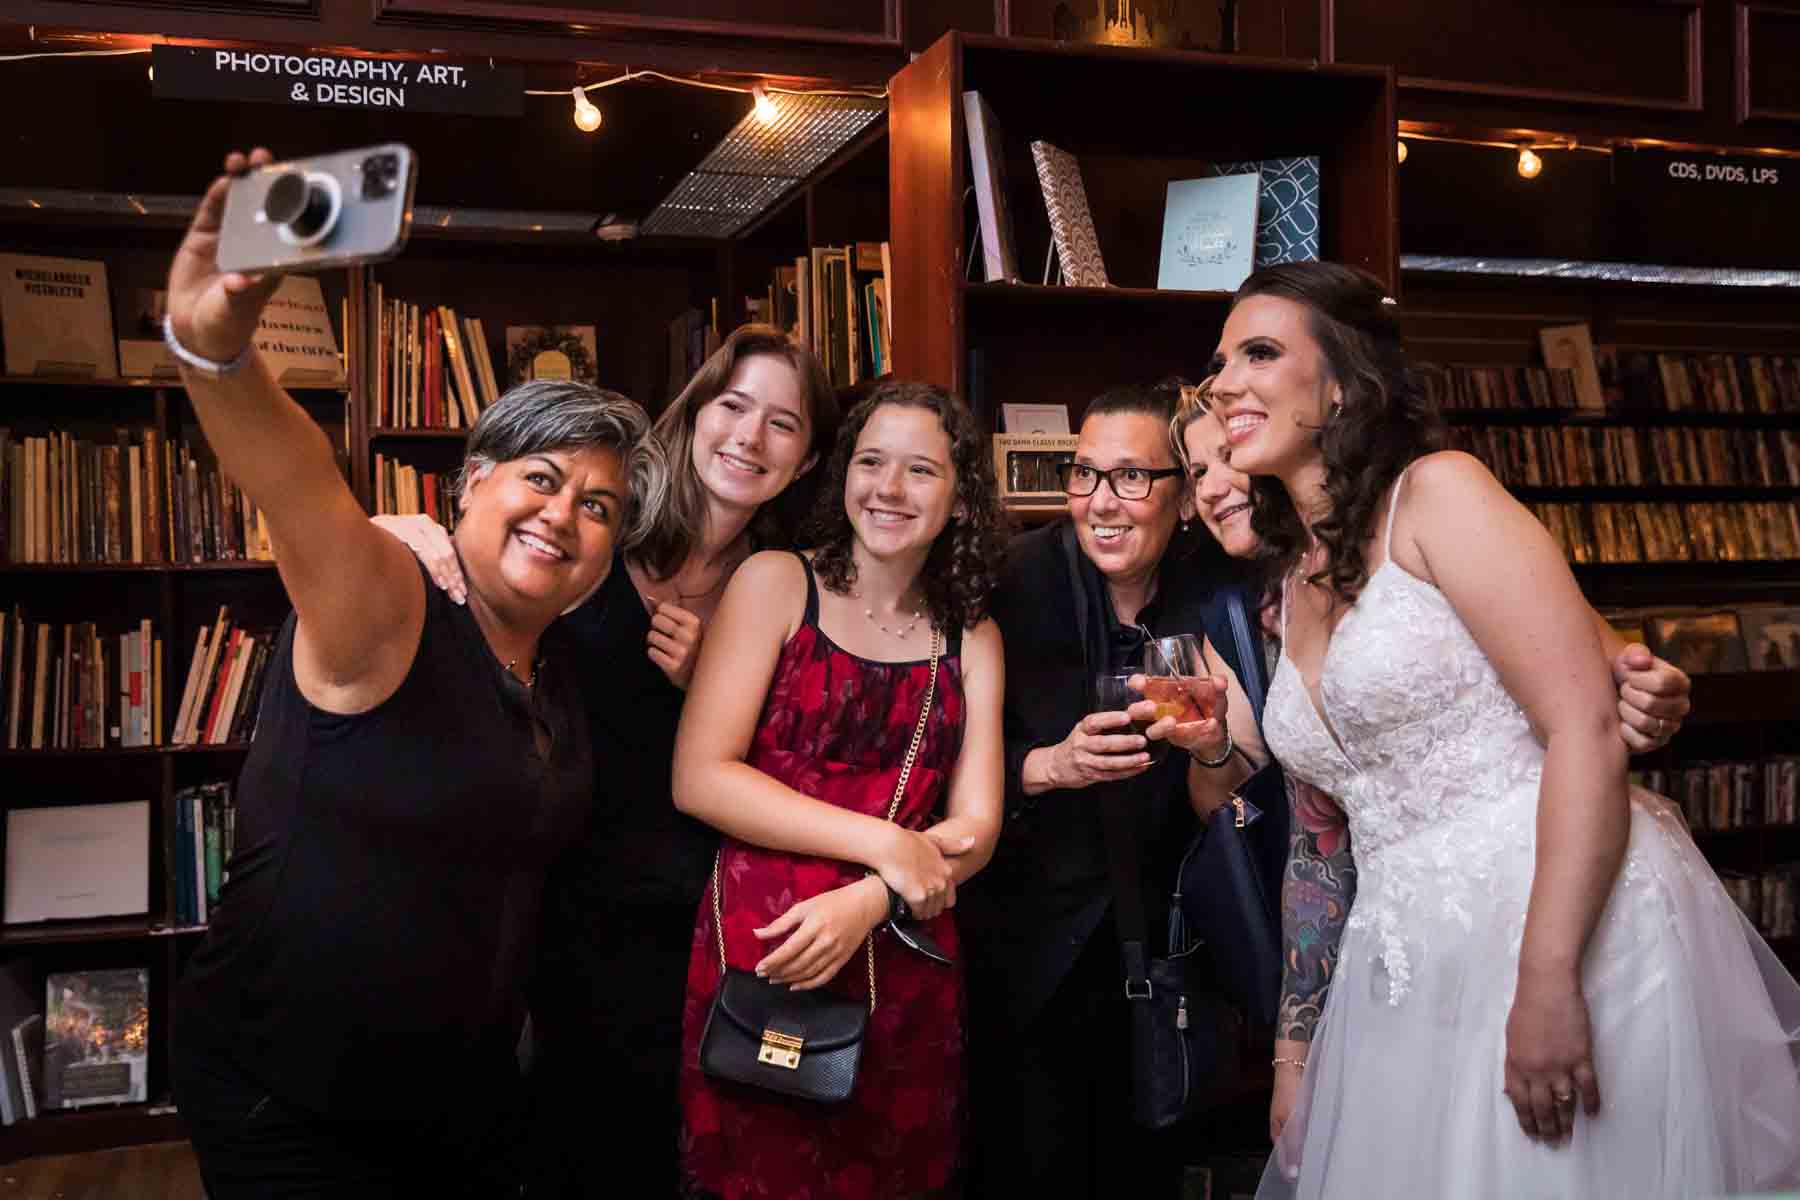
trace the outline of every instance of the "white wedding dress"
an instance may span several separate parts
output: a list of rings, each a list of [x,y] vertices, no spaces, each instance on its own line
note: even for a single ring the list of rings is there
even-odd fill
[[[1800,988],[1734,905],[1665,798],[1634,788],[1627,855],[1587,950],[1582,972],[1602,1104],[1596,1117],[1580,1113],[1570,1142],[1550,1147],[1526,1139],[1503,1089],[1505,1037],[1531,883],[1543,746],[1443,593],[1388,559],[1384,558],[1334,632],[1322,665],[1320,713],[1292,661],[1280,657],[1265,708],[1266,741],[1285,769],[1334,796],[1348,815],[1358,880],[1334,978],[1305,1069],[1299,1102],[1270,1162],[1257,1197],[1430,1198],[1689,1200],[1792,1186],[1800,1179]]]

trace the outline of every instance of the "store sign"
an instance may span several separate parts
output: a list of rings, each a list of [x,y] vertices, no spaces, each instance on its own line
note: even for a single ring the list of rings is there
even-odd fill
[[[1770,156],[1726,155],[1642,149],[1619,149],[1614,156],[1614,177],[1618,205],[1619,235],[1625,255],[1638,261],[1695,265],[1788,268],[1800,266],[1800,244],[1793,216],[1800,201],[1800,159]]]
[[[514,66],[465,65],[419,60],[321,54],[301,50],[212,48],[153,45],[153,95],[158,98],[261,102],[295,106],[519,117],[523,109],[523,70]]]

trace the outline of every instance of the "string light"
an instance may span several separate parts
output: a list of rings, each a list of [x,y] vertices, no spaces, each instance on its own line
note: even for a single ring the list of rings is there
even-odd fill
[[[1517,170],[1520,176],[1528,180],[1536,178],[1541,172],[1543,164],[1541,158],[1534,152],[1530,146],[1520,146],[1518,154]]]
[[[758,121],[765,125],[772,124],[778,117],[779,113],[775,104],[770,98],[765,88],[761,85],[756,85],[751,88],[754,104],[754,111]]]
[[[601,126],[603,119],[601,112],[588,98],[583,88],[576,87],[570,90],[574,101],[573,119],[576,126],[584,132],[594,132]]]
[[[1405,140],[1397,140],[1397,162],[1402,164],[1407,160],[1408,150]]]

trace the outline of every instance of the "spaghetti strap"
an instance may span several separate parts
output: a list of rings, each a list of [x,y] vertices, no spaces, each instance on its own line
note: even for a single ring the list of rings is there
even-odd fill
[[[801,562],[807,579],[807,598],[803,618],[803,624],[817,626],[819,619],[819,602],[816,579],[810,557],[798,550],[792,551]]]
[[[1284,648],[1286,643],[1287,613],[1288,602],[1292,572],[1283,576],[1281,587],[1280,618],[1280,639]]]
[[[1410,463],[1397,476],[1393,486],[1386,523],[1383,548],[1383,562],[1391,560],[1391,541],[1395,517],[1398,507],[1402,486],[1407,473],[1411,467]]]

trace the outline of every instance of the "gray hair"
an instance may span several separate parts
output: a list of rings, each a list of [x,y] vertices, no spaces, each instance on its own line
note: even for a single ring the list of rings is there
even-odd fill
[[[645,523],[639,519],[642,514],[659,510],[667,500],[670,473],[662,447],[648,436],[651,421],[643,408],[621,394],[582,382],[542,380],[523,383],[505,392],[496,403],[483,412],[468,436],[458,493],[501,463],[540,453],[608,446],[620,453],[629,487],[619,544],[629,549],[641,539]]]

